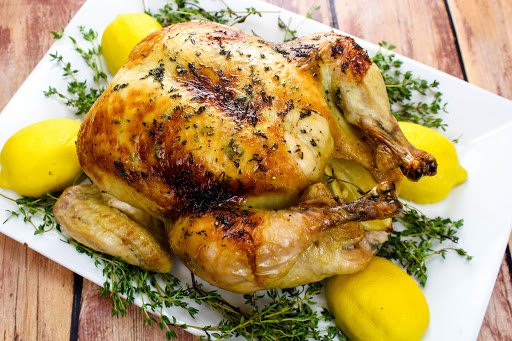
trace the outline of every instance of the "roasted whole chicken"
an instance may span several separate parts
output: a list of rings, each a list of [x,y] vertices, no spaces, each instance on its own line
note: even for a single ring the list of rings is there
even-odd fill
[[[390,228],[389,219],[401,210],[394,188],[403,174],[413,180],[436,173],[436,161],[431,155],[415,148],[406,140],[390,111],[385,85],[377,67],[353,39],[333,33],[322,33],[279,44],[271,43],[229,27],[209,22],[196,21],[173,25],[151,34],[136,46],[127,62],[89,112],[80,130],[77,145],[80,164],[94,184],[69,188],[57,202],[54,212],[59,222],[78,241],[146,269],[164,272],[170,271],[173,259],[169,248],[192,272],[215,286],[239,293],[253,292],[259,289],[289,287],[320,280],[336,274],[356,272],[364,268],[372,256],[371,243],[382,242],[382,231]]]

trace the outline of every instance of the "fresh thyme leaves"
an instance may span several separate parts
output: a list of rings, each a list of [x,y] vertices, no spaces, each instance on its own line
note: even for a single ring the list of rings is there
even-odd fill
[[[466,251],[460,248],[446,247],[440,249],[439,245],[446,241],[457,243],[459,238],[455,235],[460,227],[463,225],[463,219],[455,221],[448,218],[429,218],[416,209],[408,205],[404,205],[404,211],[394,220],[401,223],[405,228],[403,231],[395,231],[390,234],[387,241],[379,247],[378,255],[388,259],[397,260],[406,269],[409,274],[413,275],[419,280],[421,285],[425,286],[427,279],[427,271],[426,260],[433,255],[441,255],[444,259],[447,252],[451,250],[462,256],[466,256],[466,260],[471,260],[472,257],[468,255]]]
[[[73,43],[76,51],[80,54],[94,74],[93,78],[95,82],[98,89],[101,89],[101,85],[100,82],[103,81],[107,82],[107,77],[104,71],[103,66],[101,62],[100,56],[101,52],[101,47],[97,41],[98,35],[93,29],[86,30],[84,26],[79,26],[79,30],[81,33],[83,38],[91,44],[92,48],[86,50],[79,46],[75,38],[68,36]]]
[[[286,42],[297,38],[296,34],[299,27],[305,22],[306,18],[312,19],[313,17],[313,13],[321,8],[317,5],[312,8],[306,15],[306,16],[298,25],[293,28],[291,26],[291,17],[288,22],[289,23],[285,23],[279,16],[278,19],[278,26],[285,31],[285,34],[282,41]]]
[[[189,306],[189,302],[198,302],[205,297],[200,297],[191,287],[182,285],[178,278],[170,274],[158,274],[146,271],[132,265],[123,262],[109,255],[98,252],[79,243],[65,235],[61,234],[69,244],[73,245],[79,253],[83,253],[94,259],[95,265],[102,267],[105,278],[101,295],[105,297],[111,297],[114,304],[111,315],[117,317],[126,315],[128,305],[134,303],[136,298],[142,299],[141,313],[144,318],[144,324],[158,323],[161,329],[166,331],[167,339],[176,338],[176,334],[168,326],[176,323],[174,318],[172,322],[163,312],[163,308],[178,307],[186,310],[191,317],[195,316],[199,312],[196,308]],[[204,329],[201,327],[178,325],[183,328],[191,328]],[[158,322],[153,313],[162,316]]]
[[[6,211],[11,214],[4,222],[4,223],[13,217],[23,217],[24,222],[29,223],[35,228],[35,235],[52,230],[58,226],[53,216],[52,210],[58,198],[50,194],[46,194],[39,198],[33,198],[23,197],[19,199],[13,199],[0,194],[3,197],[17,204],[19,208],[15,211]],[[34,221],[34,217],[37,217],[36,221]]]
[[[155,274],[124,263],[108,255],[99,253],[65,236],[70,244],[76,247],[77,251],[88,255],[94,259],[96,266],[102,266],[104,275],[106,279],[101,294],[106,297],[110,297],[114,300],[113,316],[126,315],[128,304],[134,303],[136,297],[141,297],[142,301],[141,312],[144,317],[144,324],[158,323],[159,327],[165,331],[167,340],[177,337],[174,331],[168,327],[172,325],[185,329],[196,329],[204,332],[203,340],[217,340],[240,336],[250,339],[265,340],[303,340],[309,338],[317,340],[332,340],[335,335],[343,335],[336,327],[330,328],[325,332],[320,331],[318,324],[321,320],[329,321],[333,318],[325,309],[319,312],[311,308],[316,304],[312,299],[322,291],[322,285],[318,283],[282,290],[272,290],[244,296],[250,312],[246,313],[225,301],[217,291],[208,291],[192,277],[192,285],[184,285],[175,277],[170,274]],[[193,317],[199,312],[196,308],[189,306],[190,301],[199,305],[206,304],[224,317],[216,326],[212,325],[202,327],[176,323],[176,319],[167,317],[162,309],[174,306],[183,308]],[[157,314],[161,316],[160,322],[151,314]],[[262,306],[262,301],[269,301]]]
[[[248,339],[269,340],[302,340],[310,338],[317,340],[332,340],[334,336],[343,334],[335,327],[331,327],[326,331],[319,330],[319,321],[332,321],[332,316],[325,310],[319,311],[312,308],[316,304],[313,299],[323,290],[320,282],[289,289],[268,291],[244,296],[250,312],[247,313],[225,301],[217,291],[208,291],[192,277],[192,285],[182,284],[179,279],[170,274],[156,274],[125,263],[111,256],[94,250],[79,243],[64,233],[52,214],[53,207],[58,198],[49,194],[38,199],[24,198],[17,200],[5,197],[19,205],[19,210],[11,211],[11,217],[23,217],[24,221],[32,224],[36,230],[36,234],[54,229],[66,242],[75,247],[78,252],[93,258],[95,266],[101,267],[105,278],[101,295],[112,298],[114,305],[111,316],[126,316],[128,305],[134,303],[137,297],[142,300],[141,311],[145,324],[157,323],[165,333],[168,340],[178,337],[169,326],[173,325],[185,329],[201,330],[205,333],[204,340],[219,339],[226,339],[236,336],[241,336]],[[224,316],[217,326],[196,326],[184,324],[178,324],[175,318],[166,316],[163,310],[170,307],[178,307],[186,310],[192,318],[198,313],[198,309],[189,305],[193,302],[199,305],[206,304]],[[162,316],[158,321],[154,314]],[[38,227],[36,220],[40,222]]]
[[[262,14],[253,7],[246,8],[246,12],[236,12],[226,5],[226,8],[218,11],[208,11],[198,5],[199,1],[195,0],[190,1],[184,0],[173,0],[173,4],[168,4],[159,10],[159,14],[153,14],[149,11],[145,12],[152,16],[164,27],[177,23],[185,22],[193,20],[202,20],[211,21],[223,24],[227,24],[231,21],[230,25],[232,26],[239,23],[243,23],[250,15],[257,15],[261,17]]]
[[[208,334],[204,339],[226,339],[240,335],[248,340],[263,340],[267,341],[290,340],[304,340],[308,339],[321,340],[332,340],[333,336],[338,334],[338,328],[331,328],[326,332],[319,330],[319,322],[323,320],[328,321],[332,320],[332,316],[326,310],[318,311],[312,308],[316,303],[313,298],[323,290],[320,282],[294,288],[278,290],[271,290],[244,295],[245,303],[251,312],[245,313],[238,308],[226,303],[220,296],[215,299],[211,299],[204,301],[213,309],[221,313],[224,317],[217,327],[219,331]],[[267,302],[263,307],[261,302]],[[201,293],[201,289],[195,289]]]
[[[97,41],[97,33],[91,29],[87,30],[83,26],[79,26],[79,30],[84,40],[91,44],[91,48],[85,49],[80,46],[75,38],[68,36],[75,48],[75,50],[83,59],[89,68],[93,73],[94,86],[87,84],[87,80],[80,80],[77,78],[79,71],[73,68],[69,62],[65,62],[63,56],[56,52],[50,55],[54,61],[61,65],[63,72],[63,76],[70,79],[67,86],[67,94],[62,93],[54,87],[50,86],[48,90],[44,92],[45,96],[50,96],[55,95],[64,100],[66,105],[75,108],[77,116],[87,113],[96,100],[102,93],[108,80],[103,68],[100,57],[101,48]],[[63,28],[61,33],[51,31],[55,39],[61,39],[66,36]]]
[[[383,76],[386,85],[392,113],[400,121],[405,121],[417,123],[428,127],[445,129],[446,125],[441,118],[436,116],[439,112],[445,112],[446,103],[442,99],[442,93],[437,90],[439,84],[436,80],[431,83],[423,79],[417,78],[413,75],[411,71],[402,72],[400,68],[403,62],[396,58],[394,54],[389,52],[396,47],[384,41],[379,43],[382,48],[372,59],[379,68]],[[426,101],[413,102],[418,95]]]
[[[15,211],[7,211],[11,214],[4,223],[14,217],[23,217],[24,221],[33,225],[37,234],[54,230],[63,238],[65,242],[75,247],[79,253],[83,253],[94,259],[94,265],[102,267],[105,278],[101,295],[113,299],[114,307],[111,315],[117,317],[126,315],[128,305],[134,303],[136,297],[140,297],[142,301],[141,312],[144,317],[144,324],[150,324],[157,321],[151,313],[162,315],[162,319],[158,322],[161,329],[165,329],[167,338],[176,338],[176,334],[168,326],[174,324],[162,312],[163,308],[175,306],[185,309],[192,317],[199,311],[187,304],[192,301],[199,302],[207,297],[201,296],[190,287],[183,287],[178,279],[170,274],[155,274],[125,263],[116,258],[94,250],[79,243],[62,232],[61,228],[53,216],[52,210],[58,198],[48,193],[37,199],[24,197],[20,199],[13,199],[0,194],[0,196],[16,203],[20,207]],[[178,325],[183,328],[191,327],[204,330],[206,328],[182,325]]]

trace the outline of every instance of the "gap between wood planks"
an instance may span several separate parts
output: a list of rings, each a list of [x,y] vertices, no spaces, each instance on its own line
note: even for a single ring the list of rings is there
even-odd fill
[[[509,271],[510,277],[511,283],[512,281],[512,258],[511,254],[510,247],[511,246],[507,245],[505,257],[506,259],[506,263]]]
[[[82,306],[83,277],[77,274],[74,274],[73,295],[72,312],[70,328],[70,341],[78,341],[78,335],[80,319],[80,314]]]
[[[448,0],[444,0],[444,3],[448,17],[450,25],[454,39],[454,42],[456,49],[461,70],[463,78],[467,83],[468,79],[463,58],[456,30],[455,25],[449,5]]]
[[[337,15],[335,0],[329,0],[329,4],[331,15],[331,27],[336,28],[334,29],[339,29],[339,25]]]

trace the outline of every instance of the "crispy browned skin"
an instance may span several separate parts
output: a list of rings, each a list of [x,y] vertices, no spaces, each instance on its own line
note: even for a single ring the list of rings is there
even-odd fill
[[[341,158],[354,161],[366,168],[376,180],[394,182],[400,178],[400,168],[412,180],[435,173],[436,163],[432,156],[416,149],[407,141],[390,113],[386,89],[378,69],[353,39],[333,33],[312,35],[288,43],[274,44],[226,26],[209,22],[189,22],[168,27],[147,36],[132,52],[127,63],[118,73],[86,117],[79,134],[77,145],[80,162],[84,170],[97,186],[117,198],[167,221],[171,244],[183,261],[193,270],[212,283],[233,291],[244,292],[268,287],[296,285],[337,273],[353,272],[363,268],[371,255],[364,243],[364,235],[360,224],[352,223],[343,228],[345,222],[393,216],[399,209],[389,203],[394,197],[393,190],[375,200],[367,200],[362,208],[357,202],[345,204],[336,210],[309,206],[306,210],[300,198],[304,190],[321,182],[327,160]],[[236,216],[244,222],[243,212],[251,212],[253,228],[233,233],[218,226],[220,217]],[[334,257],[338,249],[321,240],[326,230],[333,240],[352,240],[345,247],[356,250],[349,256]],[[239,261],[222,274],[209,266],[219,259],[229,259],[230,252]],[[280,243],[287,245],[272,253],[274,262],[254,256],[271,245]],[[257,271],[267,265],[275,268],[275,276],[262,275]],[[321,264],[319,246],[336,265]],[[352,210],[358,215],[344,221],[339,214],[349,214]],[[263,231],[271,232],[276,236],[265,240]],[[295,224],[287,222],[287,214],[294,216]],[[207,237],[202,230],[210,231]]]
[[[286,207],[297,202],[298,195],[307,186],[320,180],[326,160],[331,157],[342,157],[355,160],[383,180],[387,175],[396,180],[394,169],[399,165],[407,166],[416,162],[415,151],[405,139],[390,114],[386,92],[378,71],[361,48],[350,38],[331,33],[306,37],[288,44],[272,44],[234,29],[209,22],[191,22],[171,26],[150,35],[135,48],[126,64],[117,75],[87,116],[80,132],[77,147],[83,169],[100,188],[156,215],[174,217],[184,210],[202,210],[228,203],[236,205],[248,200],[250,205],[269,207]],[[388,160],[386,168],[378,170],[376,154],[381,150],[388,152],[382,159]],[[398,140],[396,150],[389,152],[394,140]],[[387,148],[378,148],[383,140]],[[403,160],[395,156],[404,154]]]

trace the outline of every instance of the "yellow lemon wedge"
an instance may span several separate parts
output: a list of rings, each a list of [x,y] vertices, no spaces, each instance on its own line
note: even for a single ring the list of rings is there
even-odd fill
[[[120,14],[109,24],[103,33],[101,44],[102,52],[109,70],[115,75],[127,60],[133,48],[144,38],[152,32],[162,28],[160,24],[148,14],[144,13],[131,13],[127,14]]]
[[[334,315],[336,323],[347,337],[352,341],[420,341],[429,324],[429,310],[427,302],[421,290],[415,281],[401,268],[385,258],[373,257],[366,269],[355,274],[335,276],[327,279],[325,292],[330,312]]]
[[[437,174],[432,177],[423,177],[417,183],[404,178],[401,185],[399,196],[405,199],[421,204],[426,204],[438,202],[447,197],[452,188],[464,182],[467,177],[467,172],[459,163],[458,157],[453,143],[436,131],[418,124],[407,122],[399,122],[400,127],[407,138],[416,148],[427,151],[435,157],[438,163],[438,167]]]
[[[0,155],[0,187],[15,190],[18,194],[30,197],[38,197],[49,192],[55,192],[60,191],[71,185],[76,178],[81,174],[81,168],[79,163],[75,144],[80,126],[79,122],[69,119],[49,119],[32,124],[20,130],[8,139],[3,148]]]

